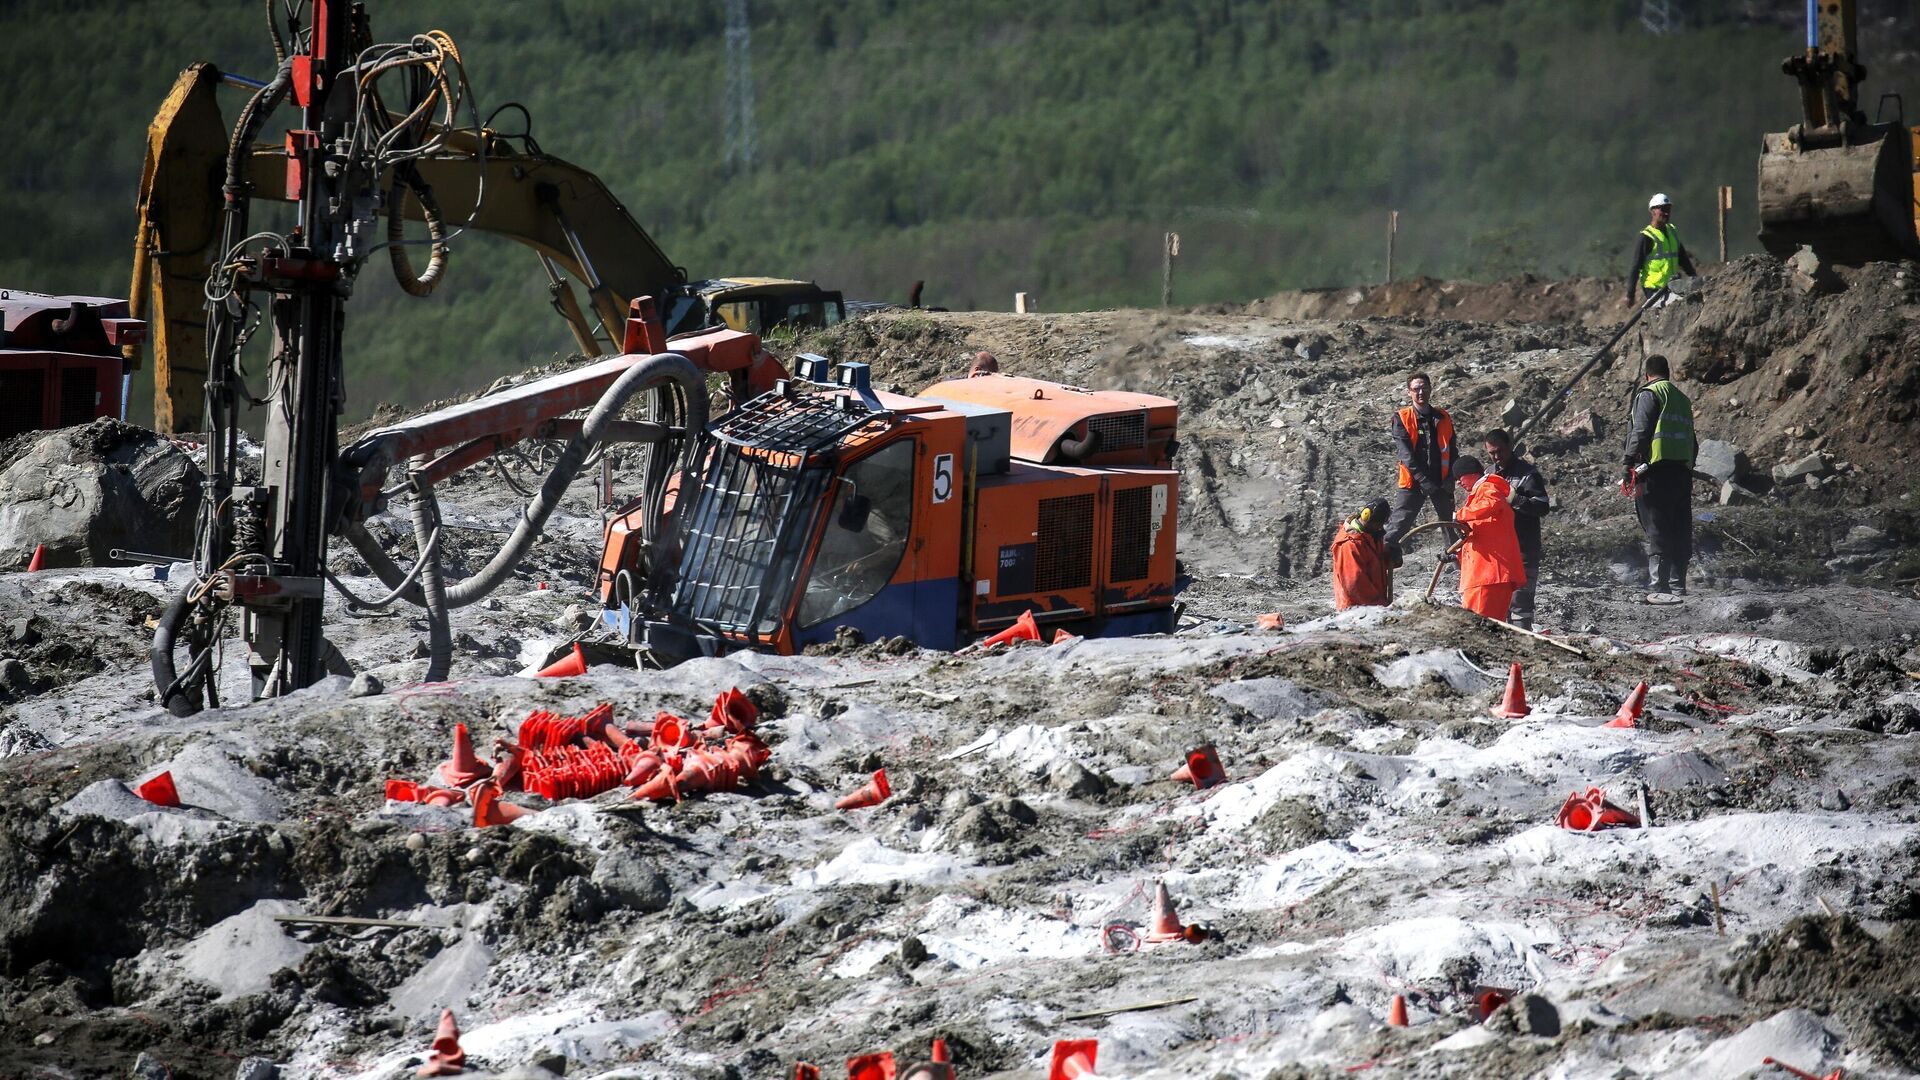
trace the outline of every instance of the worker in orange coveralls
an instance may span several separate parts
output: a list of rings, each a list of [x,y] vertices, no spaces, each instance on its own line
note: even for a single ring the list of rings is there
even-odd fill
[[[1505,621],[1508,616],[1513,592],[1527,580],[1510,503],[1511,488],[1506,478],[1486,473],[1478,459],[1466,455],[1455,462],[1454,471],[1460,487],[1469,493],[1454,519],[1465,527],[1460,554],[1462,606],[1482,616]]]
[[[1332,543],[1333,583],[1336,611],[1356,606],[1385,606],[1391,602],[1391,578],[1387,551],[1382,538],[1390,511],[1388,500],[1379,497],[1340,526]]]

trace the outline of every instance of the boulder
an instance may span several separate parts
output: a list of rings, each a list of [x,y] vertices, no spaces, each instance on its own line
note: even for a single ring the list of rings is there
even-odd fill
[[[1503,426],[1510,431],[1528,419],[1532,412],[1531,407],[1525,404],[1518,399],[1509,399],[1504,405],[1500,416]]]
[[[202,472],[172,441],[154,432],[103,417],[86,425],[23,435],[7,447],[14,453],[0,472],[0,567],[24,570],[37,545],[45,545],[44,567],[113,565],[107,553],[116,548],[185,558],[192,549],[194,521],[201,501]]]
[[[1759,494],[1731,480],[1721,484],[1718,499],[1719,505],[1747,505],[1759,502],[1761,498]]]
[[[1301,341],[1293,347],[1295,355],[1304,360],[1313,361],[1317,360],[1327,351],[1328,345],[1324,338],[1312,337]]]
[[[1723,485],[1751,474],[1751,464],[1744,452],[1732,443],[1720,440],[1707,439],[1701,441],[1698,446],[1693,467],[1695,472]]]
[[[1578,440],[1598,439],[1602,434],[1602,423],[1598,415],[1591,409],[1573,411],[1555,427],[1555,433],[1563,437]]]
[[[1827,476],[1833,472],[1831,464],[1823,453],[1816,451],[1789,463],[1783,463],[1775,466],[1772,471],[1772,477],[1777,484]]]
[[[1790,278],[1796,289],[1802,293],[1811,295],[1834,291],[1841,285],[1839,278],[1808,246],[1802,245],[1797,252],[1786,260]]]

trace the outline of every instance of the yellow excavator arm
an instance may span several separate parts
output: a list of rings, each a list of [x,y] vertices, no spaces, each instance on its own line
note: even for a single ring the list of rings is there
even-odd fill
[[[671,327],[668,297],[688,294],[685,270],[677,268],[594,173],[492,132],[446,131],[441,150],[415,164],[447,229],[463,226],[512,238],[535,250],[547,274],[553,299],[583,355],[599,355],[624,325],[628,302],[639,295],[659,296]],[[220,230],[221,180],[229,137],[213,91],[227,77],[203,62],[182,72],[151,125],[138,202],[139,216],[130,296],[134,317],[146,317],[151,290],[157,429],[168,432],[198,430],[204,410],[205,284]],[[253,199],[286,200],[287,155],[283,147],[258,143],[252,151],[248,173]],[[404,219],[426,221],[420,197],[386,178],[385,188],[407,193],[384,210],[390,216],[397,201]],[[401,283],[417,294],[430,289],[401,262]],[[590,319],[574,296],[567,278],[583,283],[594,319]],[[408,247],[394,247],[405,261]]]

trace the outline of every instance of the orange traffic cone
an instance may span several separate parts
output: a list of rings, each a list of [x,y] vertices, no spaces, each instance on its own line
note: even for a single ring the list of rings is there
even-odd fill
[[[694,740],[692,734],[684,720],[668,712],[662,711],[657,713],[652,730],[651,746],[655,749],[675,749],[691,746]]]
[[[488,827],[508,824],[517,819],[537,813],[534,809],[500,801],[500,789],[491,782],[484,782],[474,788],[471,798],[474,808],[474,827]]]
[[[844,796],[836,802],[836,809],[848,810],[877,805],[890,797],[892,793],[883,767],[874,773],[871,781],[859,789]]]
[[[1203,790],[1221,783],[1225,778],[1225,773],[1213,744],[1205,744],[1187,752],[1185,763],[1171,774],[1170,780],[1191,782],[1196,789]]]
[[[1017,641],[1038,641],[1042,640],[1032,609],[1028,609],[1009,627],[993,635],[981,642],[982,648],[988,648]]]
[[[1050,644],[1055,646],[1069,643],[1080,640],[1080,636],[1070,633],[1064,629],[1056,629]]]
[[[27,572],[36,572],[43,569],[45,549],[44,543],[37,544],[27,567]]]
[[[821,1074],[818,1067],[804,1062],[798,1062],[795,1066],[794,1076],[793,1080],[820,1080]]]
[[[1405,996],[1398,994],[1394,994],[1390,1001],[1387,1022],[1388,1026],[1407,1027],[1409,1022]]]
[[[848,1059],[848,1080],[896,1080],[896,1065],[892,1053],[884,1051]]]
[[[1511,1001],[1510,995],[1496,989],[1488,988],[1482,990],[1475,998],[1477,1020],[1484,1023],[1497,1009]]]
[[[1163,882],[1158,882],[1156,889],[1153,923],[1146,935],[1146,940],[1151,943],[1159,943],[1181,940],[1197,943],[1206,938],[1206,929],[1198,925],[1183,925],[1178,916],[1167,888]]]
[[[622,782],[627,786],[638,786],[645,783],[662,769],[662,760],[659,755],[649,752],[642,752],[634,757],[632,765]]]
[[[182,806],[170,771],[164,771],[133,788],[133,793],[146,801],[163,807],[176,808]]]
[[[946,1042],[943,1038],[932,1039],[930,1060],[935,1063],[945,1064],[951,1063],[951,1059]]]
[[[1491,715],[1502,718],[1515,719],[1528,715],[1531,710],[1526,698],[1521,666],[1517,661],[1511,665],[1503,702],[1490,710]]]
[[[440,1019],[436,1036],[432,1044],[432,1052],[426,1062],[415,1071],[417,1076],[425,1077],[455,1075],[463,1071],[465,1067],[465,1055],[459,1044],[459,1029],[452,1010],[445,1009]]]
[[[1556,824],[1571,831],[1590,832],[1602,828],[1615,826],[1640,827],[1639,817],[1607,801],[1604,791],[1596,787],[1589,787],[1585,793],[1570,793],[1556,816]]]
[[[1255,623],[1256,629],[1277,631],[1284,628],[1284,618],[1283,613],[1275,612],[1257,614]]]
[[[560,678],[580,675],[586,673],[587,665],[582,647],[576,642],[573,646],[571,652],[539,671],[536,677],[547,678]]]
[[[1649,687],[1647,683],[1643,681],[1637,684],[1611,721],[1605,727],[1629,729],[1637,727],[1637,721],[1643,713],[1645,700]]]
[[[743,734],[753,729],[757,721],[758,709],[749,698],[735,687],[718,695],[706,725],[707,728],[722,728],[734,734]]]
[[[1063,1040],[1055,1042],[1048,1074],[1048,1080],[1066,1080],[1093,1075],[1097,1057],[1097,1040]]]
[[[438,767],[438,773],[443,780],[453,786],[463,786],[492,775],[492,766],[476,756],[469,731],[464,723],[457,723],[454,729],[451,759]]]

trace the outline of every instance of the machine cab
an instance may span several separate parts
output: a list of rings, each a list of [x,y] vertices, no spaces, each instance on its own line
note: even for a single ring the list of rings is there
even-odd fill
[[[958,453],[965,439],[965,419],[933,403],[872,391],[864,385],[864,365],[852,365],[858,386],[828,386],[824,367],[812,373],[820,382],[798,377],[744,403],[711,427],[695,468],[684,478],[674,515],[678,567],[647,604],[660,616],[628,630],[657,652],[672,656],[712,655],[743,646],[791,653],[808,644],[832,640],[840,626],[856,627],[868,641],[901,634],[932,648],[954,648],[960,612],[959,541],[962,501],[956,487]]]

